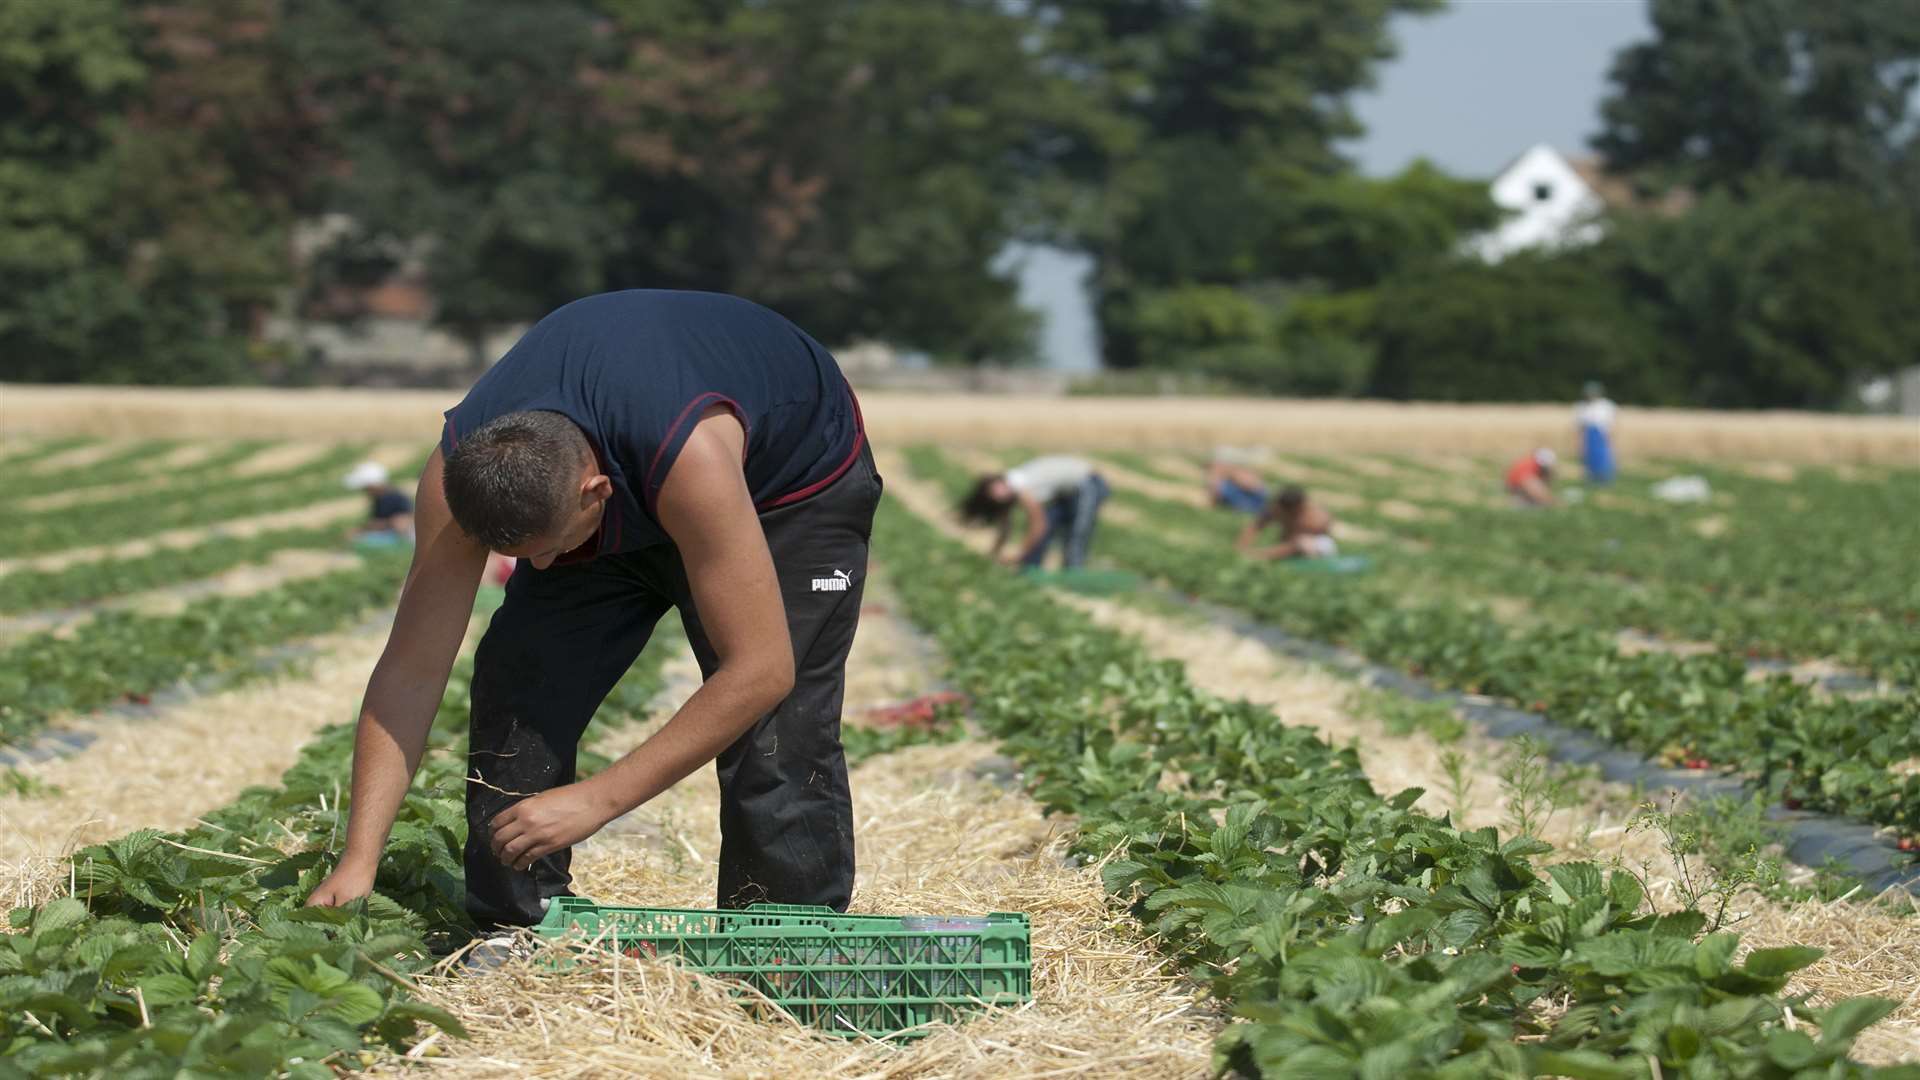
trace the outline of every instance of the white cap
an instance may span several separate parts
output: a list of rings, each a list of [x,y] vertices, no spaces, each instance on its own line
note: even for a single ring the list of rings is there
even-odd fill
[[[1543,467],[1551,468],[1557,463],[1557,455],[1552,449],[1543,447],[1535,451],[1534,458],[1537,464]]]
[[[377,462],[367,461],[359,464],[343,478],[343,485],[350,490],[362,490],[373,487],[386,485],[389,480],[389,471]]]

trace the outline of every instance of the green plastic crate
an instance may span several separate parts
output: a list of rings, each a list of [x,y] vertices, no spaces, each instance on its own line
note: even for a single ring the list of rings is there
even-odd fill
[[[1112,569],[1077,567],[1052,570],[1025,568],[1020,572],[1025,576],[1045,584],[1092,596],[1107,596],[1132,591],[1138,587],[1141,580],[1137,575],[1124,571]]]
[[[549,938],[566,937],[635,957],[668,958],[729,985],[751,1005],[754,992],[771,1000],[804,1024],[841,1037],[917,1037],[928,1023],[952,1019],[984,1005],[1012,1006],[1031,1000],[1030,922],[1024,913],[995,913],[983,916],[890,916],[838,913],[827,907],[760,904],[741,910],[658,909],[599,905],[576,897],[556,897],[535,932]]]

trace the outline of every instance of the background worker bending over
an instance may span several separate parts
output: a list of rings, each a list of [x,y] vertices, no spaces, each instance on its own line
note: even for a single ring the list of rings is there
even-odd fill
[[[1039,568],[1050,545],[1057,538],[1062,544],[1062,568],[1076,568],[1085,564],[1098,512],[1111,490],[1102,476],[1084,459],[1062,455],[1037,457],[1003,473],[981,476],[960,507],[962,518],[999,527],[991,554],[1001,562]],[[1011,510],[1018,504],[1026,513],[1026,534],[1015,552],[1002,555],[1011,530]]]
[[[1248,523],[1242,530],[1236,542],[1236,549],[1261,559],[1319,558],[1337,555],[1337,546],[1330,534],[1334,518],[1322,507],[1308,498],[1303,488],[1290,486],[1283,489],[1261,517]],[[1281,542],[1264,548],[1254,548],[1260,533],[1269,526],[1277,528],[1282,534]]]

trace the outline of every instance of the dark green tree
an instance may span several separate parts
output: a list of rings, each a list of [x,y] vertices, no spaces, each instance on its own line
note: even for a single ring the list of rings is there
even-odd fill
[[[0,225],[0,377],[27,380],[205,382],[245,378],[246,303],[280,268],[226,242],[263,224],[244,198],[234,198],[227,167],[215,154],[188,152],[193,140],[170,125],[168,116],[143,105],[166,77],[166,56],[139,9],[113,0],[23,0],[0,7]]]
[[[1622,284],[1615,254],[1604,247],[1564,253],[1520,252],[1492,265],[1468,258],[1394,279],[1380,289],[1372,312],[1372,336],[1379,350],[1370,393],[1398,399],[1478,401],[1572,400],[1585,379],[1603,378],[1615,396],[1642,404],[1684,401],[1685,386],[1652,323],[1651,315]]]
[[[1063,199],[1052,165],[1074,138],[1063,133],[1095,120],[1091,103],[1045,65],[1031,41],[1036,31],[1032,13],[993,0],[909,0],[881,5],[849,0],[774,0],[760,5],[634,2],[612,5],[628,41],[628,62],[604,86],[603,98],[632,134],[613,141],[626,177],[615,185],[633,223],[615,272],[616,280],[733,289],[780,308],[829,340],[879,336],[957,359],[1003,358],[1025,350],[1031,324],[1015,302],[1015,282],[992,264],[1009,239],[1033,232],[1043,204]]]
[[[1915,87],[1920,84],[1920,0],[1651,0],[1655,38],[1620,51],[1609,74],[1614,90],[1602,105],[1603,130],[1593,143],[1617,171],[1641,174],[1649,183],[1740,190],[1773,175],[1840,184],[1920,208],[1920,192],[1900,180],[1901,140],[1911,136]]]
[[[1077,245],[1096,257],[1095,285],[1109,363],[1120,366],[1155,362],[1131,332],[1140,322],[1131,309],[1158,290],[1194,283],[1247,285],[1311,275],[1294,261],[1277,269],[1278,256],[1312,241],[1290,237],[1289,226],[1326,227],[1303,203],[1339,197],[1320,185],[1343,175],[1348,167],[1336,144],[1362,131],[1348,103],[1353,92],[1370,84],[1376,65],[1394,54],[1387,21],[1395,13],[1438,10],[1441,0],[1098,0],[1046,6],[1049,50],[1058,69],[1101,98],[1117,120],[1060,164],[1092,191],[1091,209],[1075,218]]]
[[[1901,212],[1852,189],[1802,182],[1748,184],[1744,200],[1723,191],[1710,194],[1683,217],[1620,219],[1608,246],[1621,256],[1620,279],[1653,318],[1670,354],[1686,373],[1686,403],[1721,408],[1784,407],[1825,409],[1835,407],[1856,378],[1910,366],[1920,351],[1920,270],[1911,245],[1912,227]]]
[[[609,44],[589,6],[571,1],[530,5],[508,0],[448,0],[396,5],[367,0],[284,5],[277,33],[303,80],[303,91],[327,117],[327,135],[341,163],[325,194],[327,207],[344,215],[349,227],[317,261],[312,288],[364,283],[400,268],[419,271],[434,297],[437,320],[471,344],[476,365],[492,360],[480,351],[484,336],[503,325],[532,318],[604,285],[604,264],[623,224],[610,216],[605,145],[595,141],[594,65],[609,55]]]

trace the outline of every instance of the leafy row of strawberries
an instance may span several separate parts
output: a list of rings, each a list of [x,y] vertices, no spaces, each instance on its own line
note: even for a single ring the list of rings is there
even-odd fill
[[[1150,660],[1134,642],[1092,624],[1024,580],[998,573],[923,522],[892,505],[883,507],[874,533],[908,612],[936,635],[980,722],[1025,764],[1038,798],[1080,819],[1078,851],[1106,862],[1105,882],[1238,1017],[1217,1043],[1216,1066],[1245,1075],[1300,1076],[1844,1077],[1876,1075],[1846,1057],[1854,1036],[1893,1007],[1888,1001],[1856,1000],[1813,1011],[1821,1035],[1785,1026],[1785,1008],[1809,1016],[1804,1000],[1780,996],[1789,977],[1819,956],[1813,948],[1755,949],[1739,964],[1734,934],[1706,934],[1701,912],[1654,915],[1634,877],[1583,863],[1540,864],[1553,850],[1535,838],[1461,829],[1412,809],[1417,790],[1383,798],[1368,785],[1351,750],[1337,750],[1260,707],[1198,692],[1178,665]],[[1920,1071],[1906,1067],[1877,1073],[1912,1080]]]
[[[329,868],[344,833],[353,726],[345,723],[321,731],[275,788],[253,788],[188,832],[170,835],[146,829],[75,853],[72,896],[11,914],[12,934],[0,934],[0,1080],[22,1077],[285,1077],[326,1080],[357,1064],[367,1048],[404,1048],[423,1022],[460,1035],[458,1020],[416,999],[410,977],[430,964],[433,948],[466,933],[461,857],[466,831],[463,807],[470,662],[462,660],[444,696],[419,773],[394,825],[374,897],[342,909],[309,909],[300,905]],[[646,715],[659,688],[664,649],[649,649],[610,694],[596,722],[618,724]],[[604,763],[583,754],[585,770]]]
[[[1920,748],[1920,696],[1910,692],[1860,699],[1831,697],[1783,677],[1750,681],[1745,656],[1722,653],[1694,656],[1622,653],[1611,629],[1570,622],[1507,626],[1477,605],[1403,595],[1391,577],[1306,574],[1182,542],[1177,537],[1218,533],[1223,513],[1159,501],[1153,529],[1103,522],[1095,536],[1095,552],[1196,596],[1230,606],[1302,636],[1342,644],[1380,663],[1397,665],[1443,686],[1502,698],[1651,756],[1679,746],[1682,758],[1738,771],[1778,797],[1789,788],[1805,807],[1892,827],[1902,837],[1920,833]],[[967,475],[932,448],[918,447],[908,454],[915,470],[957,491]]]

